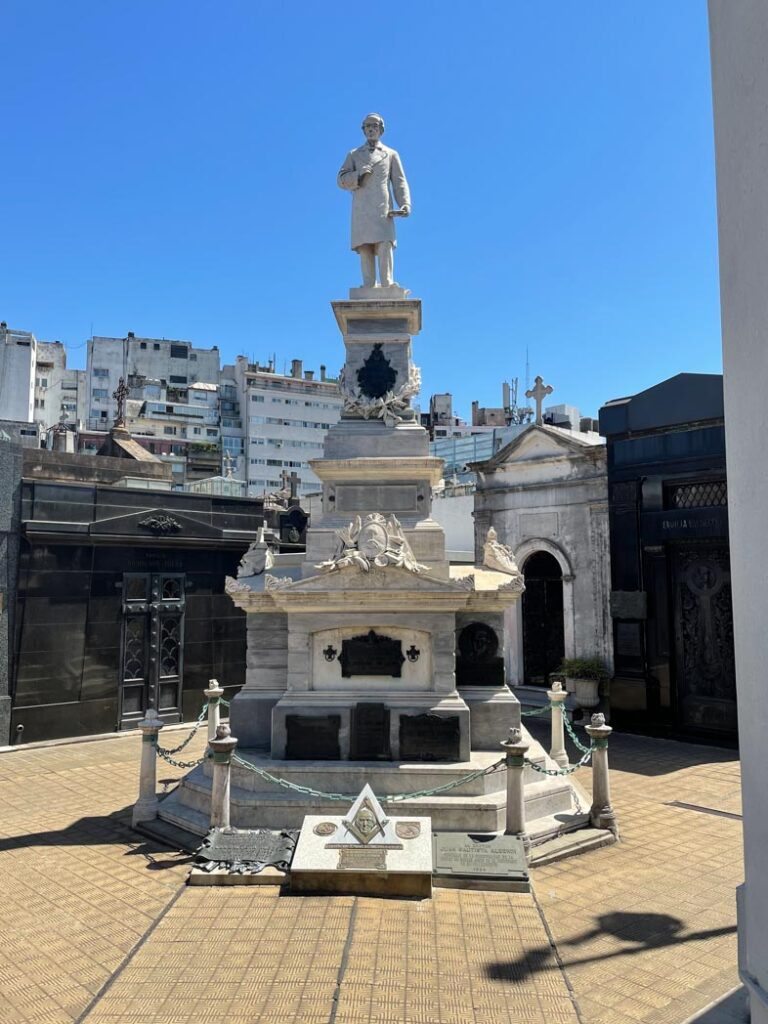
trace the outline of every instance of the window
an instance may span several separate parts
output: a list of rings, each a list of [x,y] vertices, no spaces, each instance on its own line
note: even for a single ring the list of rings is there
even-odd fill
[[[267,459],[266,462],[267,465],[275,467],[283,467],[283,461],[278,459]]]
[[[92,371],[92,376],[101,378],[109,377],[109,369],[103,368],[94,367]]]
[[[250,464],[253,465],[261,465],[265,464],[266,459],[260,458],[251,458],[250,460]]]
[[[176,427],[170,426],[164,426],[164,434],[169,435],[176,435]]]
[[[259,416],[250,416],[250,423],[255,425],[260,424],[267,422],[266,418]]]
[[[169,379],[171,384],[180,384],[187,385],[187,376],[170,375]]]
[[[37,408],[41,409],[45,408],[45,404],[44,399],[41,399],[35,398],[34,403],[35,408]]]
[[[217,437],[218,435],[218,431],[214,429],[206,429],[206,436],[211,437]]]
[[[104,401],[108,400],[108,389],[98,388],[94,388],[92,391],[92,396],[93,400],[100,401]]]
[[[197,354],[195,353],[190,353],[189,356],[190,361],[197,361]]]
[[[188,357],[188,348],[183,345],[177,345],[171,344],[170,349],[170,358],[187,359]]]
[[[42,377],[37,379],[37,386],[44,388],[48,388],[48,379]]]
[[[155,351],[159,351],[160,349],[160,344],[158,343],[154,343],[153,346],[153,350]]]
[[[140,341],[140,349],[145,350],[146,350],[147,346],[147,343],[142,341],[141,343]]]
[[[263,403],[265,400],[264,396],[258,395],[253,395],[252,393],[251,397],[251,401],[254,402],[259,402]]]
[[[200,427],[193,427],[193,434],[198,435],[200,435],[202,431]]]

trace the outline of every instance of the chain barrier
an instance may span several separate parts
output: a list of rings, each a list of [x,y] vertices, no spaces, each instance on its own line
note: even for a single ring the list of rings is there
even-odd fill
[[[527,711],[521,711],[521,716],[523,717],[536,716],[544,714],[552,710],[552,708],[555,706],[551,704],[547,704],[547,705]]]
[[[336,801],[354,801],[359,794],[349,794],[325,792],[293,783],[288,780],[277,777],[235,754],[232,760],[241,767],[251,771],[270,783],[301,794]],[[392,803],[412,799],[437,795],[483,776],[507,769],[504,757],[486,768],[477,770],[443,785],[429,789],[391,795],[380,796],[382,803]]]
[[[526,758],[524,763],[535,771],[548,776],[564,776],[571,775],[580,768],[588,764],[592,756],[594,747],[590,747],[585,754],[583,754],[579,761],[573,764],[563,768],[553,769],[548,769],[534,763]]]
[[[563,718],[566,729],[571,739],[578,750],[585,754],[595,748],[593,746],[587,747],[581,742],[576,734],[570,721],[568,714],[564,712]]]
[[[187,769],[194,768],[205,760],[205,756],[191,762],[187,762],[175,760],[173,756],[183,750],[192,740],[196,736],[199,729],[203,724],[206,718],[208,710],[208,704],[207,702],[202,705],[201,710],[190,732],[184,740],[177,746],[173,748],[164,748],[157,744],[155,748],[157,756],[161,758],[176,768]]]

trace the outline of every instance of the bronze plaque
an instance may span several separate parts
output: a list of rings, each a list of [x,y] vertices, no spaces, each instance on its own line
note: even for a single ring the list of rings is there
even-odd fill
[[[339,849],[338,869],[381,871],[386,870],[386,849],[373,847],[356,847],[350,846]]]
[[[352,722],[350,760],[391,760],[390,733],[390,710],[382,703],[358,703],[352,710]]]
[[[402,641],[378,634],[372,628],[369,633],[342,640],[342,652],[339,658],[343,677],[348,678],[358,675],[387,676],[400,679],[402,666],[405,660],[402,651]]]
[[[399,732],[401,760],[425,761],[458,761],[460,754],[460,722],[458,716],[442,716],[430,714],[401,715]]]
[[[493,836],[456,833],[438,833],[433,835],[433,861],[435,874],[525,880],[528,876],[528,872],[524,847],[522,839],[516,836]]]
[[[302,760],[340,760],[339,734],[341,715],[286,715],[286,758]]]

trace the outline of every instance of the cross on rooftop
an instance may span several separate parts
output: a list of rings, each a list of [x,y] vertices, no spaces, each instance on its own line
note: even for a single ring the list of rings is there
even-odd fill
[[[125,378],[121,376],[116,389],[113,393],[113,397],[117,403],[117,410],[115,422],[115,426],[125,426],[126,412],[126,400],[129,394],[129,390],[125,382]]]
[[[534,387],[525,392],[525,397],[534,399],[536,406],[535,424],[540,425],[543,423],[542,404],[545,397],[553,392],[554,388],[552,386],[543,384],[543,378],[536,375]]]
[[[287,491],[289,499],[295,499],[298,494],[298,484],[300,483],[300,479],[294,469],[289,474],[287,470],[282,470],[282,487],[283,491]]]

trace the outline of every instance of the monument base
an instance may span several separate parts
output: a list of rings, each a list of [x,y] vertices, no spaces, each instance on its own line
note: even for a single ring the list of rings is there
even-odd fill
[[[390,300],[407,299],[410,294],[410,290],[402,287],[397,284],[393,284],[389,286],[382,286],[377,284],[372,287],[363,286],[349,288],[349,300]]]

